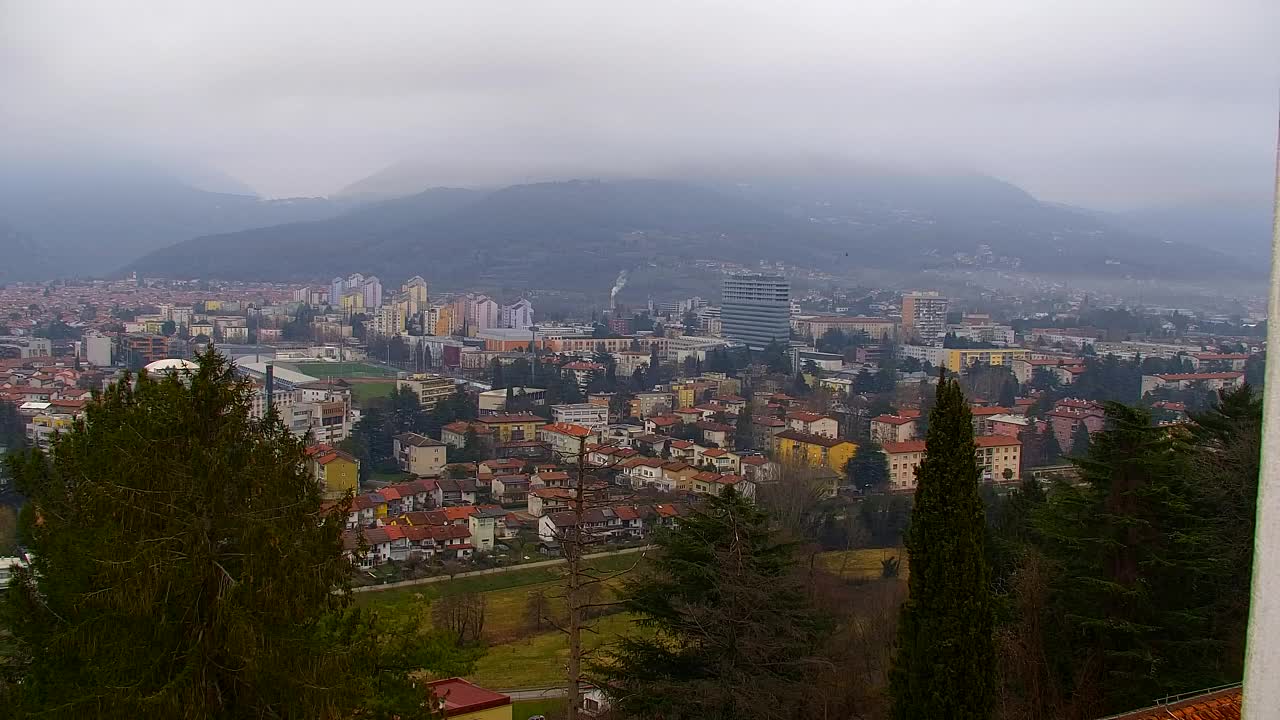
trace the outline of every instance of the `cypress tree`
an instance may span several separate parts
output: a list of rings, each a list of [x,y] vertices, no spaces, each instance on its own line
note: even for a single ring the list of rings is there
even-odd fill
[[[974,720],[991,717],[995,699],[995,657],[990,573],[985,552],[985,511],[978,487],[980,475],[976,460],[970,412],[957,380],[940,379],[927,433],[925,457],[917,471],[918,482],[906,545],[910,555],[909,596],[901,611],[897,652],[889,675],[893,720],[949,719]]]

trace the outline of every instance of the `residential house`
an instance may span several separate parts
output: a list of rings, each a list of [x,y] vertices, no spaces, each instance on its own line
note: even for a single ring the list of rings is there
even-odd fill
[[[482,416],[476,421],[493,430],[493,440],[497,443],[538,439],[538,427],[545,422],[543,418],[529,413],[519,413],[515,414],[498,414]]]
[[[768,415],[752,415],[753,446],[758,449],[771,449],[775,447],[775,439],[777,435],[788,428],[787,422],[780,418]]]
[[[662,468],[666,461],[660,458],[648,457],[634,457],[622,462],[622,474],[629,482],[630,486],[634,488],[647,487],[655,487],[665,490],[672,490],[674,486],[667,486],[664,478]]]
[[[787,413],[785,419],[790,429],[809,434],[832,438],[837,436],[839,428],[836,419],[819,414],[806,411],[793,410]]]
[[[438,489],[437,506],[453,505],[475,505],[477,489],[475,479],[463,479],[441,478],[436,481]]]
[[[695,464],[701,467],[713,467],[715,472],[732,474],[740,472],[740,456],[732,452],[719,448],[703,448],[695,458]]]
[[[795,430],[785,430],[777,435],[779,457],[785,461],[799,462],[812,466],[825,467],[836,473],[842,473],[848,461],[856,453],[857,445],[847,440],[803,433]]]
[[[350,454],[323,444],[307,447],[308,466],[312,477],[321,485],[323,499],[332,500],[344,497],[348,492],[353,493],[358,491],[360,461]]]
[[[669,434],[674,427],[681,422],[680,418],[673,414],[669,415],[655,415],[645,419],[644,424],[646,432],[661,434]]]
[[[778,465],[762,455],[747,455],[740,458],[740,471],[743,476],[757,485],[774,481],[778,474]]]
[[[1105,424],[1105,414],[1103,406],[1098,402],[1069,398],[1058,400],[1051,412],[1046,413],[1046,420],[1063,452],[1069,454],[1073,452],[1074,438],[1079,425],[1084,424],[1091,435],[1101,431]]]
[[[472,421],[456,421],[443,426],[441,433],[441,441],[450,447],[461,449],[465,447],[466,437],[469,431],[474,431],[479,441],[491,447],[494,445],[494,429],[483,423]]]
[[[975,436],[975,453],[984,482],[1005,482],[1004,471],[1011,470],[1010,482],[1017,482],[1021,473],[1021,443],[1018,439],[1002,435]],[[889,468],[890,489],[896,491],[913,491],[917,485],[916,471],[924,457],[926,445],[924,440],[911,440],[903,442],[886,444],[883,448]]]
[[[692,478],[699,474],[699,469],[692,465],[679,461],[668,461],[661,466],[662,478],[662,487],[675,489],[679,491],[692,491]]]
[[[703,443],[712,444],[721,448],[732,448],[735,431],[734,426],[726,424],[706,421],[694,422],[694,427],[700,432]]]
[[[870,422],[870,439],[875,443],[881,445],[902,442],[913,439],[917,436],[918,429],[917,418],[886,414],[872,418]]]
[[[492,552],[494,548],[497,534],[497,525],[503,522],[508,512],[501,508],[487,507],[479,509],[468,517],[468,529],[470,533],[470,541],[476,552]]]
[[[574,404],[560,404],[551,406],[554,424],[571,424],[581,426],[598,433],[604,430],[609,425],[609,406],[592,403],[578,403]]]
[[[971,420],[975,435],[985,435],[992,434],[991,417],[1007,415],[1011,409],[997,406],[973,406],[971,409]]]
[[[1144,396],[1157,389],[1168,388],[1179,390],[1184,390],[1194,386],[1199,386],[1212,391],[1232,390],[1238,387],[1243,383],[1244,373],[1237,371],[1227,372],[1193,373],[1183,373],[1142,375],[1141,394]]]
[[[438,705],[435,716],[441,716],[450,720],[513,720],[513,702],[510,696],[495,692],[473,684],[460,678],[455,677],[427,683],[432,697],[436,698]]]
[[[552,423],[539,427],[538,432],[538,439],[548,444],[552,449],[553,454],[557,457],[576,460],[577,456],[584,451],[587,445],[598,443],[600,435],[590,429],[579,425],[564,423]]]
[[[521,503],[526,503],[531,484],[529,476],[521,474],[511,475],[494,476],[491,485],[491,495],[494,500],[504,505],[511,505]]]
[[[631,403],[630,413],[632,417],[643,420],[656,415],[669,414],[673,409],[673,403],[672,394],[668,392],[640,392],[635,394]]]
[[[393,453],[401,470],[417,476],[437,476],[442,472],[446,463],[446,444],[421,434],[406,431],[393,437]]]
[[[528,513],[535,517],[541,517],[546,514],[569,510],[571,502],[575,496],[575,491],[568,488],[543,487],[530,490],[528,496]]]
[[[490,459],[479,463],[478,468],[481,473],[490,474],[495,478],[506,475],[518,475],[522,473],[527,461],[517,458],[501,458],[499,459]]]

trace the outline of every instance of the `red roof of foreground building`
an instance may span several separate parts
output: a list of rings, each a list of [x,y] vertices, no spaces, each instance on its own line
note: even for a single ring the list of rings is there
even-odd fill
[[[461,678],[455,677],[428,683],[428,687],[443,706],[446,717],[454,716],[512,704],[511,697],[473,684]]]
[[[1190,373],[1158,374],[1154,376],[1166,381],[1188,381],[1211,380],[1223,380],[1238,379],[1242,377],[1245,373],[1238,371],[1234,372],[1206,373]]]
[[[1130,713],[1111,716],[1102,720],[1240,720],[1242,713],[1242,691],[1240,687],[1235,687],[1194,696],[1189,698],[1157,705]]]

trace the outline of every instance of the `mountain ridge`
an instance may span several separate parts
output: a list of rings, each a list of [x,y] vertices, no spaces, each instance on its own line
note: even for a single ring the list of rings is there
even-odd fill
[[[145,274],[234,279],[324,279],[356,267],[391,280],[419,273],[428,265],[443,287],[491,283],[557,286],[610,281],[619,269],[653,262],[707,260],[753,265],[760,261],[783,261],[801,267],[828,268],[857,261],[868,267],[902,270],[982,266],[1027,272],[1155,277],[1228,276],[1248,270],[1223,254],[1151,238],[1109,225],[1087,211],[1044,204],[1014,185],[982,176],[920,185],[903,178],[898,189],[858,180],[845,183],[712,181],[708,184],[659,179],[575,180],[514,185],[490,191],[437,188],[414,196],[368,205],[332,219],[198,237],[142,257],[129,268]]]

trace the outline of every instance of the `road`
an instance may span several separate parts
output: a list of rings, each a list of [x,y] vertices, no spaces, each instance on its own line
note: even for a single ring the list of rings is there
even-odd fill
[[[551,686],[549,687],[529,688],[506,690],[495,691],[509,696],[515,701],[538,700],[544,699],[567,697],[567,688],[559,686]]]
[[[356,593],[381,591],[448,581],[454,579],[493,574],[527,569],[553,566],[565,563],[563,558],[534,562],[460,573],[453,576],[442,575],[377,585],[355,587],[351,591]],[[641,552],[653,549],[652,545],[588,554],[583,557],[588,559]]]

